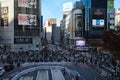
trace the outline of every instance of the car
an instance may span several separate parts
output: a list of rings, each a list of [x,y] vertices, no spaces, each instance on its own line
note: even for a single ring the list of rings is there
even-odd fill
[[[4,68],[0,66],[0,76],[4,74],[5,72]]]

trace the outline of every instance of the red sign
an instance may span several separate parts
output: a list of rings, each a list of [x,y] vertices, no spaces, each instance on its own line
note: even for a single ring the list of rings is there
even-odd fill
[[[24,16],[19,16],[20,21],[23,22],[27,21],[27,18]]]
[[[118,12],[120,12],[120,6],[118,9]]]

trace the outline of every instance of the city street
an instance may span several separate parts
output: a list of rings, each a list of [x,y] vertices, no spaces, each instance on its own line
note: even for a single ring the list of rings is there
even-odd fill
[[[55,64],[55,62],[53,63],[47,62],[49,63],[34,63],[34,65],[30,63],[29,62],[29,67],[28,65],[17,69],[10,72],[6,74],[2,77],[1,76],[0,80],[59,80],[57,79],[66,80],[74,80],[72,79],[77,80],[105,80],[100,74],[93,69],[88,66],[84,64],[81,64],[78,66],[71,63],[67,63],[59,62],[61,63],[56,62]],[[65,73],[64,71],[65,69]]]
[[[71,51],[58,46],[58,45],[49,44],[45,52],[45,54],[43,50],[39,52],[37,51],[24,52],[24,53],[25,54],[20,56],[20,53],[9,53],[5,54],[10,56],[3,59],[1,59],[1,65],[2,65],[4,61],[9,62],[13,61],[12,62],[11,66],[12,65],[14,66],[14,70],[10,69],[10,72],[5,72],[5,73],[2,77],[1,75],[1,79],[6,80],[7,77],[8,79],[9,80],[24,80],[28,79],[33,80],[38,80],[38,78],[42,78],[44,80],[49,80],[48,78],[55,80],[57,80],[57,78],[60,77],[64,80],[71,80],[74,78],[78,78],[81,80],[107,80],[105,79],[114,80],[119,80],[119,63],[115,64],[117,65],[115,69],[113,66],[112,66],[108,68],[109,65],[113,65],[111,61],[112,60],[113,62],[111,55],[106,54],[102,55],[96,53],[98,52],[90,51],[79,51],[73,50]],[[57,75],[58,73],[58,77],[55,77]],[[43,75],[47,75],[47,77],[45,76]],[[116,69],[116,73],[115,71]],[[76,75],[77,73],[77,77]],[[66,73],[68,74],[65,74]],[[56,79],[53,79],[54,78]]]
[[[0,58],[0,80],[120,80],[120,0],[0,0]]]

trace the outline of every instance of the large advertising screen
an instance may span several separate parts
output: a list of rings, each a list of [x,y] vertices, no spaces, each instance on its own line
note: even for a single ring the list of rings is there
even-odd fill
[[[104,19],[92,19],[92,26],[95,27],[104,27]]]
[[[37,0],[18,0],[18,7],[23,7],[32,8],[36,8],[36,4]]]
[[[106,24],[107,19],[107,15],[106,12],[107,14],[107,9],[99,8],[92,8],[91,11],[91,21],[90,19],[91,23],[90,21],[91,25],[92,28],[90,29],[98,30],[102,30],[106,29],[107,22]]]
[[[76,46],[85,46],[85,41],[81,40],[76,40]]]
[[[29,25],[36,26],[37,24],[37,20],[36,15],[26,14],[18,14],[18,25]]]
[[[75,49],[76,48],[85,46],[85,43],[86,45],[85,39],[76,39],[74,42]]]

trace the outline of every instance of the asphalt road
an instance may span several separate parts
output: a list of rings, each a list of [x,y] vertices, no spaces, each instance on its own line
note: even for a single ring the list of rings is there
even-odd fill
[[[94,69],[85,64],[81,64],[77,66],[76,65],[68,66],[66,66],[70,69],[73,69],[77,71],[78,71],[78,72],[81,76],[82,80],[107,80],[104,78]]]
[[[40,64],[39,66],[37,65],[28,66],[24,67],[21,67],[10,72],[5,74],[5,75],[0,78],[0,80],[13,80],[13,76],[14,77],[20,73],[21,72],[25,70],[30,69],[31,71],[27,73],[26,71],[25,74],[23,74],[16,79],[17,80],[58,80],[58,78],[60,79],[61,77],[61,80],[72,80],[73,78],[77,78],[73,75],[71,75],[75,72],[76,72],[81,76],[77,79],[75,80],[105,80],[101,75],[92,68],[88,66],[85,64],[81,64],[77,66],[73,64],[67,64],[67,62],[64,66],[61,62],[61,64],[52,64],[50,65],[51,64],[47,65],[49,64],[42,65],[42,67],[43,65],[42,69],[39,69],[39,68],[35,70],[34,69],[32,70],[33,67],[41,67],[41,66]],[[70,72],[70,74],[67,73],[67,74],[62,71],[58,68],[55,67],[60,66],[65,68],[71,71],[75,71],[74,72]],[[49,67],[49,69],[45,68],[45,66]],[[51,68],[50,68],[51,66],[53,67]],[[66,70],[65,72],[67,72]],[[56,76],[53,76],[54,75]]]

